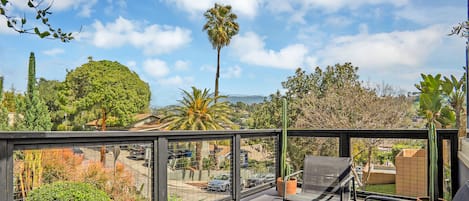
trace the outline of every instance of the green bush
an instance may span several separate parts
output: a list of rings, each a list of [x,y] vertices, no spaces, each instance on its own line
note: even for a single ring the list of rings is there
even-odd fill
[[[91,200],[98,201],[109,201],[111,200],[108,195],[104,192],[95,188],[89,184],[85,183],[69,182],[55,182],[55,183],[44,185],[30,192],[28,196],[28,201],[87,201]]]

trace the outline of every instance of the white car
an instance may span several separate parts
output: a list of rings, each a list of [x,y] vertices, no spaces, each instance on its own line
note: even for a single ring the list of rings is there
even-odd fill
[[[220,191],[224,192],[227,191],[231,191],[231,175],[229,174],[220,174],[222,175],[215,176],[212,180],[208,182],[207,189],[207,190]],[[244,189],[245,182],[241,177],[241,189]]]

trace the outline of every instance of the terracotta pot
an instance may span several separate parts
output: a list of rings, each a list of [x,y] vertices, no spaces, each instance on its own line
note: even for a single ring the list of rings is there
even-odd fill
[[[428,197],[417,197],[417,199],[416,197],[417,201],[430,201],[430,198]],[[444,201],[446,200],[442,198],[438,198],[439,201]]]
[[[297,186],[297,179],[292,177],[293,178],[289,178],[291,179],[287,181],[286,186],[286,193],[287,195],[296,194]],[[283,178],[279,177],[278,179],[277,177],[277,189],[279,196],[283,196],[283,189],[284,185]]]

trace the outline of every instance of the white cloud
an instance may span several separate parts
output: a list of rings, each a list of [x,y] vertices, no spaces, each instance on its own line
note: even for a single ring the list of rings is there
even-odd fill
[[[232,6],[233,12],[240,16],[244,16],[250,18],[255,17],[260,6],[261,6],[262,0],[204,0],[196,0],[198,1],[190,0],[166,0],[166,2],[171,4],[175,4],[177,8],[189,13],[192,16],[202,16],[204,12],[213,6],[215,2],[220,3],[226,5],[228,4]]]
[[[174,66],[175,70],[182,71],[186,71],[190,69],[189,64],[190,66],[190,62],[186,61],[179,60],[175,62]]]
[[[202,65],[200,68],[201,71],[216,72],[216,67],[208,65]]]
[[[154,77],[163,77],[169,74],[170,70],[167,65],[166,62],[163,61],[158,59],[149,59],[144,61],[143,66],[144,71]]]
[[[228,78],[226,79],[234,78],[238,78],[240,77],[242,72],[242,68],[237,65],[235,66],[226,68],[226,70],[222,69],[220,70],[222,71],[221,76],[223,78]]]
[[[274,13],[287,13],[290,18],[290,22],[306,24],[305,16],[312,12],[316,12],[333,13],[337,12],[343,9],[350,9],[354,10],[364,6],[371,5],[379,5],[386,4],[391,5],[397,7],[401,7],[409,4],[409,0],[353,0],[355,1],[347,0],[292,0],[288,1],[275,0],[271,1],[266,1],[266,8]]]
[[[289,12],[290,12],[294,11],[293,6],[291,0],[290,2],[285,0],[269,0],[268,2],[267,0],[266,7],[267,9],[276,13]]]
[[[54,48],[52,49],[43,51],[42,53],[49,56],[55,56],[59,54],[63,54],[64,52],[64,50],[60,48]]]
[[[353,1],[347,0],[302,0],[303,5],[306,5],[314,8],[321,9],[325,9],[331,11],[336,11],[344,8],[353,9],[359,8],[359,7],[367,5],[372,5],[389,4],[395,6],[403,6],[409,3],[409,1],[407,0],[357,0]]]
[[[353,21],[349,18],[348,18],[341,16],[332,16],[327,18],[326,17],[325,24],[329,26],[333,26],[335,28],[343,28],[348,26],[351,25]]]
[[[465,7],[452,7],[448,6],[440,7],[428,7],[422,8],[422,6],[406,6],[405,8],[397,10],[395,13],[396,19],[403,19],[418,23],[423,25],[440,24],[451,24],[459,22],[466,17],[465,14]]]
[[[128,20],[122,17],[118,17],[114,22],[104,24],[98,20],[92,25],[94,29],[94,33],[86,33],[81,36],[91,38],[93,44],[98,47],[107,48],[121,47],[127,44],[137,48],[141,48],[146,55],[152,55],[168,53],[180,48],[191,42],[191,31],[183,28],[163,25],[154,24],[144,27],[142,22]]]
[[[105,14],[110,15],[112,15],[116,13],[117,10],[119,14],[120,13],[125,12],[127,8],[127,4],[126,0],[107,0],[108,5],[104,8],[104,10]]]
[[[332,65],[336,63],[351,62],[363,69],[375,69],[419,67],[423,64],[428,56],[441,42],[444,36],[446,38],[445,30],[439,26],[434,26],[423,29],[414,31],[397,31],[386,33],[368,34],[366,30],[357,35],[337,37],[329,42],[327,46],[315,53],[315,57],[308,58],[309,62],[318,62],[322,65]]]
[[[183,77],[176,75],[178,76],[175,76],[158,80],[158,83],[162,85],[174,86],[179,87],[183,86],[187,86],[191,85],[194,81],[194,78],[192,77]]]
[[[78,14],[81,16],[86,17],[90,17],[92,10],[93,6],[97,3],[97,0],[44,0],[43,2],[42,0],[41,8],[45,8],[49,5],[53,5],[51,6],[51,10],[52,12],[61,11],[65,11],[71,9],[75,10],[79,10]],[[12,0],[14,1],[9,1],[12,3],[13,7],[22,11],[28,11],[26,10],[34,11],[34,10],[28,7],[27,4],[28,0]]]
[[[269,67],[288,69],[294,69],[302,65],[308,50],[305,45],[301,44],[295,44],[289,45],[277,51],[265,48],[265,44],[262,38],[253,32],[249,32],[243,35],[238,35],[233,38],[230,48],[232,48],[237,55],[239,56],[241,61],[250,64]]]

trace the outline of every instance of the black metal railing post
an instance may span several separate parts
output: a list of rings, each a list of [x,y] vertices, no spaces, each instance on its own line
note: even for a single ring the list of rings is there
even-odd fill
[[[437,130],[437,151],[438,155],[437,166],[438,167],[437,172],[438,170],[436,181],[435,181],[438,185],[437,197],[443,197],[444,193],[443,191],[444,173],[444,166],[443,151],[444,153],[443,144],[443,137]],[[431,165],[427,166],[430,167],[430,166]]]
[[[275,157],[276,166],[275,164],[276,170],[276,175],[275,179],[280,178],[282,173],[280,172],[281,170],[281,151],[283,147],[282,145],[283,145],[282,133],[281,131],[277,131],[277,136],[276,134],[277,141],[275,153],[276,153],[276,159]]]
[[[339,143],[339,156],[342,157],[351,157],[350,150],[350,143],[351,145],[350,139],[350,135],[347,133],[342,133],[340,134]]]
[[[1,142],[0,140],[0,178],[9,178],[7,168],[8,161],[7,163],[8,157],[7,146],[7,142],[6,140],[2,140]],[[0,179],[0,200],[10,200],[12,199],[8,197],[8,193],[7,188],[8,184],[7,180],[9,179]]]
[[[451,181],[452,193],[452,197],[454,197],[456,193],[459,188],[459,161],[458,157],[459,143],[459,137],[457,131],[456,134],[454,134],[450,136],[451,150],[451,158],[450,156],[451,164]]]
[[[231,146],[232,152],[232,181],[232,200],[239,201],[241,197],[241,174],[240,165],[241,157],[240,159],[241,151],[241,135],[237,134],[234,134],[232,138],[232,148]]]
[[[13,169],[13,145],[7,142],[9,141],[5,140],[1,140],[0,143],[0,178],[4,178],[5,179],[0,179],[0,200],[13,200],[14,193],[13,174],[14,174]]]
[[[157,198],[152,200],[164,201],[168,200],[167,179],[167,174],[168,152],[168,139],[163,137],[159,137],[154,144],[154,152],[157,154],[153,154],[153,158],[154,176],[155,179],[153,180],[155,198]]]

